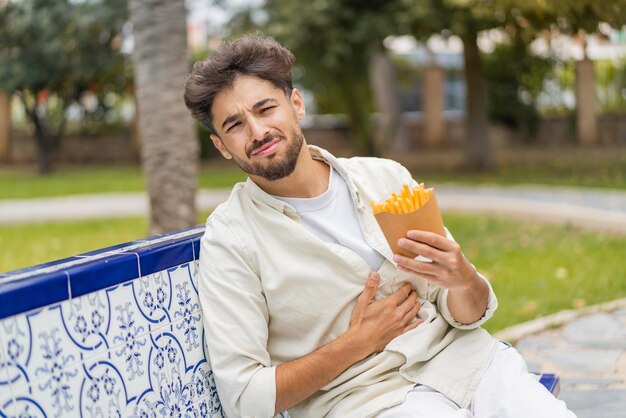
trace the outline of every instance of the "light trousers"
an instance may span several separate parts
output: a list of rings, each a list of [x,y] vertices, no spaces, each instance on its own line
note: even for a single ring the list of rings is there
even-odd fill
[[[479,384],[469,408],[463,409],[444,395],[427,386],[418,385],[407,394],[404,403],[383,411],[377,418],[576,418],[575,414],[569,410],[564,402],[554,397],[537,379],[534,375],[528,372],[524,358],[513,348],[501,343],[492,362]]]

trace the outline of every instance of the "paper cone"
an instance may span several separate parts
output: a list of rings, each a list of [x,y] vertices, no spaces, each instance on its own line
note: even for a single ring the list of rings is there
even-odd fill
[[[375,215],[376,219],[384,234],[394,254],[396,253],[413,258],[415,255],[398,247],[397,243],[400,238],[406,238],[406,235],[409,230],[420,230],[433,232],[445,237],[446,236],[443,222],[434,190],[426,203],[420,208],[412,212],[405,214],[394,214],[386,212],[382,212]]]

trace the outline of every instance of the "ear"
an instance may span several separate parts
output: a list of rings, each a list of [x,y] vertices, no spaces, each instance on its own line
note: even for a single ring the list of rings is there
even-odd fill
[[[297,116],[298,120],[302,120],[305,115],[305,107],[302,96],[298,89],[293,88],[290,99],[292,105],[294,109]]]
[[[210,137],[214,145],[223,156],[224,158],[228,159],[232,159],[232,155],[230,153],[225,147],[223,143],[220,138],[216,135],[211,133]]]

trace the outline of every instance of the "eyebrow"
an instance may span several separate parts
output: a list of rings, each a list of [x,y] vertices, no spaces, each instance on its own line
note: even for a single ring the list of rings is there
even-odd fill
[[[255,103],[252,107],[253,111],[263,106],[268,103],[278,103],[276,99],[270,98],[265,98]],[[241,113],[237,113],[230,116],[225,119],[221,126],[222,129],[224,129],[226,125],[230,124],[241,116]]]

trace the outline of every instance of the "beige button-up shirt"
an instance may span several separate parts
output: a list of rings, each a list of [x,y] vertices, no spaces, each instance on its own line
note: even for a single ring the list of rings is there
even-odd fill
[[[293,207],[269,195],[249,179],[244,183],[235,185],[229,199],[218,207],[208,219],[200,253],[200,294],[209,358],[224,411],[228,417],[272,417],[276,394],[275,369],[278,364],[304,356],[347,331],[352,310],[370,272],[367,263],[353,251],[343,246],[322,241],[305,229]],[[321,148],[309,146],[312,155],[326,160],[346,181],[354,202],[357,217],[367,243],[386,258],[379,270],[381,278],[377,297],[387,296],[409,281],[420,297],[427,300],[417,314],[425,321],[416,328],[392,340],[382,352],[374,354],[356,363],[305,401],[289,410],[291,417],[369,417],[402,402],[407,392],[417,383],[427,385],[441,392],[463,407],[468,406],[479,381],[491,360],[498,342],[479,326],[490,317],[498,304],[490,285],[488,309],[483,317],[475,323],[463,325],[455,321],[447,307],[447,290],[433,286],[417,275],[399,271],[392,260],[392,253],[369,205],[370,200],[380,201],[414,181],[409,172],[395,161],[373,158],[337,158]]]

